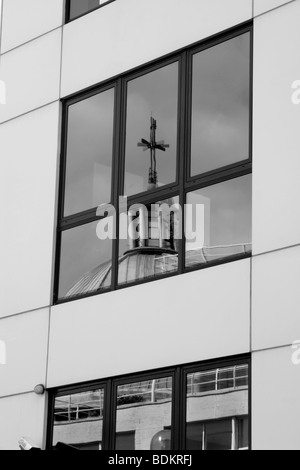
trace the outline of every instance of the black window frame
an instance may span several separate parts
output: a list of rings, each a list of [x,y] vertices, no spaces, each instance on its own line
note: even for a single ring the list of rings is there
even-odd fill
[[[66,0],[65,17],[65,24],[72,22],[78,19],[83,17],[90,13],[100,9],[116,1],[117,0],[109,0],[105,3],[101,5],[95,7],[87,11],[72,18],[71,17],[71,1],[73,0]]]
[[[162,378],[172,377],[172,420],[171,429],[172,433],[171,450],[176,451],[186,451],[186,424],[187,376],[192,373],[197,372],[202,372],[241,365],[248,365],[248,421],[249,451],[252,447],[252,440],[251,436],[252,424],[251,414],[252,404],[252,363],[250,354],[240,354],[242,355],[233,356],[181,365],[120,376],[67,386],[52,388],[47,390],[48,398],[48,411],[46,445],[46,450],[52,450],[53,446],[54,413],[55,399],[61,396],[86,392],[95,390],[104,389],[104,402],[102,450],[115,451],[117,407],[117,390],[118,386],[133,383],[152,380]]]
[[[236,255],[213,261],[208,264],[189,267],[185,266],[186,245],[184,234],[178,242],[178,270],[170,273],[159,275],[152,279],[144,279],[119,285],[118,278],[119,238],[113,239],[112,258],[112,274],[111,287],[101,292],[93,292],[68,298],[58,298],[59,288],[60,259],[61,249],[61,232],[67,230],[100,220],[96,213],[97,208],[92,208],[83,212],[64,217],[63,210],[65,191],[68,121],[68,109],[71,105],[102,92],[115,87],[112,176],[112,194],[110,203],[114,205],[117,215],[119,211],[119,196],[123,194],[124,176],[125,170],[127,83],[135,79],[176,62],[179,63],[177,142],[177,166],[176,171],[177,181],[156,189],[133,195],[128,197],[128,206],[135,204],[151,204],[161,200],[178,196],[182,211],[183,221],[185,217],[184,210],[187,194],[194,191],[247,175],[252,174],[253,80],[253,22],[247,22],[154,61],[89,88],[81,92],[62,99],[62,129],[58,217],[53,304],[59,304],[68,302],[153,281],[215,266],[251,257],[249,253]],[[191,143],[192,75],[192,61],[194,54],[211,48],[245,33],[250,33],[249,96],[249,158],[200,175],[190,177]],[[119,226],[119,220],[116,216],[116,229],[118,234]]]

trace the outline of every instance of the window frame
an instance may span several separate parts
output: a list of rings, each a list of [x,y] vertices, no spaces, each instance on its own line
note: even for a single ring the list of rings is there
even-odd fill
[[[70,17],[71,13],[71,1],[73,0],[66,0],[65,17],[65,24],[67,24],[76,20],[83,17],[84,16],[99,9],[104,7],[109,4],[114,2],[117,0],[108,0],[103,4],[93,8],[83,13],[78,15],[73,18]]]
[[[111,201],[115,208],[118,216],[119,210],[119,198],[123,193],[125,172],[126,140],[127,88],[127,84],[137,78],[172,64],[178,62],[178,105],[177,128],[177,164],[176,173],[177,181],[155,189],[137,194],[128,197],[128,206],[139,203],[149,204],[172,197],[178,196],[182,211],[183,222],[186,218],[184,209],[188,193],[252,173],[253,84],[253,22],[243,24],[158,59],[82,91],[62,99],[62,125],[59,194],[56,250],[53,304],[60,304],[100,294],[154,281],[251,257],[251,254],[240,254],[213,261],[207,264],[189,267],[185,266],[186,246],[184,232],[178,243],[178,270],[168,273],[119,285],[118,278],[119,242],[118,236],[113,240],[112,255],[112,279],[110,289],[106,289],[102,292],[93,292],[68,298],[59,298],[59,285],[61,246],[61,233],[66,230],[97,221],[103,218],[96,215],[97,208],[92,208],[79,213],[64,217],[63,211],[65,190],[68,125],[68,108],[74,104],[115,87],[112,172]],[[250,33],[249,100],[249,158],[203,174],[189,177],[191,161],[192,76],[191,69],[194,54],[211,48],[245,33]],[[117,235],[119,230],[119,216],[116,220]]]
[[[54,423],[54,413],[55,399],[67,395],[97,390],[101,388],[104,389],[104,401],[102,450],[115,451],[115,443],[117,416],[117,386],[144,381],[149,381],[160,378],[172,377],[172,402],[171,425],[172,438],[171,443],[171,450],[180,451],[186,451],[186,422],[187,376],[192,373],[197,372],[203,372],[221,368],[242,365],[248,365],[248,419],[249,451],[252,447],[251,433],[252,427],[251,411],[252,407],[252,397],[251,393],[252,383],[252,363],[250,354],[239,355],[205,361],[153,370],[93,381],[67,386],[52,388],[47,390],[48,398],[48,406],[47,410],[48,414],[46,440],[46,450],[52,450]]]

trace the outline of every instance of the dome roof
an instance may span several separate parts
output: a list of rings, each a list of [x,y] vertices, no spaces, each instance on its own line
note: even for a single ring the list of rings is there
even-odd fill
[[[118,281],[120,286],[132,282],[136,282],[145,279],[150,279],[156,276],[176,271],[178,266],[178,256],[175,251],[155,248],[139,248],[127,252],[119,260]],[[103,291],[110,288],[111,284],[111,277],[112,265],[110,261],[100,265],[83,275],[81,279],[67,292],[65,298],[74,297],[90,293]]]
[[[118,281],[119,285],[124,285],[133,282],[154,278],[158,276],[176,271],[178,268],[178,255],[175,251],[163,248],[149,247],[132,249],[119,258]],[[251,244],[237,244],[209,247],[204,247],[200,249],[194,249],[186,252],[186,266],[191,268],[200,264],[204,265],[215,260],[225,259],[234,256],[249,254],[251,253]],[[83,275],[81,279],[67,292],[65,298],[69,298],[102,291],[110,288],[112,267],[111,261],[100,265]]]

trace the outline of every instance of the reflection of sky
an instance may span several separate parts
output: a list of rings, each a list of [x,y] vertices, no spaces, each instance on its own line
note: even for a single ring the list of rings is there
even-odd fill
[[[70,106],[69,111],[68,134],[67,169],[65,204],[65,215],[69,215],[75,213],[98,206],[101,203],[110,202],[113,131],[113,114],[114,90],[112,89]]]
[[[157,163],[158,179],[159,183],[167,184],[176,180],[177,120],[178,90],[178,64],[175,63],[168,66],[129,82],[128,89],[127,119],[126,140],[126,162],[125,195],[131,195],[147,189],[148,175],[150,164],[150,150],[144,152],[142,148],[137,147],[137,143],[143,138],[149,141],[150,135],[150,118],[152,113],[157,122],[157,131],[156,135],[157,141],[163,140],[171,147],[164,152],[157,151]]]
[[[204,219],[210,223],[209,234],[210,232],[210,246],[251,243],[251,232],[252,176],[248,175],[243,177],[198,190],[195,193],[204,197],[209,201],[210,207],[210,212],[209,216]],[[196,248],[190,244],[187,243],[187,249]],[[191,202],[189,196],[187,202]]]
[[[71,0],[70,17],[71,18],[78,16],[95,8],[99,6],[100,4],[105,3],[103,0]]]
[[[248,158],[249,152],[249,94],[250,34],[248,33],[195,55],[193,65],[193,113],[192,136],[192,174],[198,174]]]
[[[112,241],[108,240],[102,241],[99,240],[96,233],[97,222],[92,223],[63,232],[61,258],[60,281],[60,285],[59,296],[64,296],[67,292],[76,282],[80,280],[85,273],[88,272],[98,265],[110,260],[112,251]]]

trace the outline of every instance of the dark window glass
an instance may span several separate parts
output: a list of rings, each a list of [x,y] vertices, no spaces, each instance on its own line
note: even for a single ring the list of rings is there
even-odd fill
[[[208,172],[249,158],[249,112],[250,94],[249,90],[250,60],[250,34],[247,33],[195,54],[193,58],[192,126],[191,157],[191,175],[196,175]]]
[[[71,105],[68,110],[68,129],[65,198],[64,215],[66,216],[96,207],[102,203],[110,202],[111,196],[111,179],[113,135],[114,88]]]
[[[176,181],[177,134],[178,96],[178,62],[172,64],[145,75],[129,82],[127,90],[127,114],[126,137],[125,183],[124,194],[128,196],[146,191],[148,187],[148,180],[150,164],[150,150],[137,145],[142,139],[150,142],[150,121],[151,115],[156,121],[156,143],[163,142],[170,146],[163,151],[156,149],[157,167],[157,186],[162,186]]]
[[[106,3],[111,0],[69,0],[70,2],[70,19],[73,19],[97,8],[102,5]]]
[[[228,420],[224,420],[213,422],[207,423],[205,426],[206,441],[205,450],[216,451],[220,450],[221,451],[232,450],[232,420]]]
[[[240,366],[242,367],[237,367],[235,373],[235,378],[236,386],[239,387],[248,386],[248,366]]]
[[[251,253],[251,223],[252,179],[251,174],[243,177],[234,179],[191,192],[187,196],[186,219],[186,266],[191,267],[208,264],[215,261],[237,256]]]
[[[62,232],[61,252],[60,273],[59,298],[65,298],[74,297],[92,292],[101,292],[110,288],[111,282],[111,268],[112,246],[112,240],[99,240],[97,233],[97,222],[81,226]]]
[[[158,276],[176,272],[178,268],[178,243],[180,236],[182,214],[179,205],[179,198],[175,197],[152,204],[145,205],[137,204],[131,206],[128,211],[128,217],[122,215],[120,220],[122,225],[120,231],[118,281],[121,286],[131,282],[147,279],[152,279]]]
[[[249,420],[247,416],[246,418],[244,418],[238,419],[237,423],[238,429],[238,448],[241,450],[247,450],[249,447]]]
[[[55,400],[54,418],[53,447],[59,442],[75,446],[81,450],[101,450],[102,446],[103,416],[104,394],[104,389],[86,392],[58,397]]]
[[[186,450],[235,450],[248,447],[248,387],[239,387],[237,380],[237,372],[243,369],[248,378],[248,365],[243,366],[234,366],[226,368],[200,372],[195,371],[187,376],[186,432]]]
[[[170,450],[171,446],[172,388],[173,390],[172,378],[169,377],[122,385],[117,388],[117,408],[116,437],[116,450],[120,450],[125,448],[125,444],[130,438],[130,448],[136,450]]]

